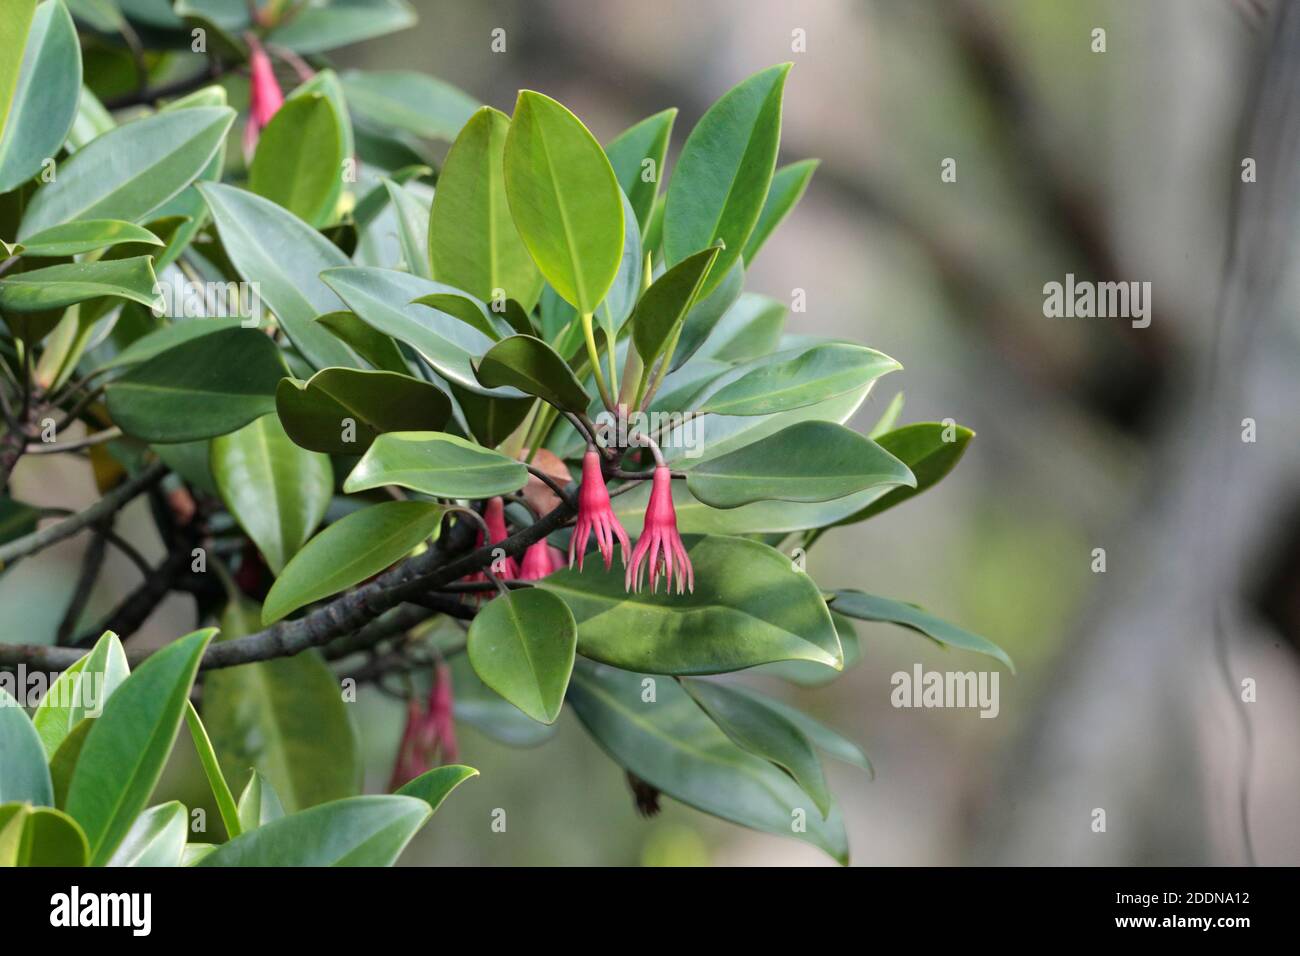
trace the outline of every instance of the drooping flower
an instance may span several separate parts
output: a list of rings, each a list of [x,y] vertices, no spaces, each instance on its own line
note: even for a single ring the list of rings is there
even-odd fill
[[[246,161],[250,162],[261,132],[285,101],[283,94],[275,75],[271,59],[255,36],[248,34],[247,39],[249,47],[250,89],[249,116],[244,130],[243,149]]]
[[[500,496],[488,499],[484,512],[484,520],[489,532],[488,538],[491,544],[498,544],[508,537],[504,513],[504,501]],[[514,579],[519,577],[519,564],[515,558],[507,556],[494,562],[492,569],[500,578]]]
[[[544,539],[534,543],[528,548],[521,563],[519,576],[519,580],[540,580],[561,569],[564,563],[564,556],[562,552],[551,546]]]
[[[693,592],[694,586],[693,568],[678,532],[671,490],[671,474],[668,466],[660,464],[654,470],[651,493],[645,514],[643,531],[638,541],[625,575],[625,588],[629,591],[640,591],[642,584],[642,572],[647,569],[652,593],[656,591],[658,577],[662,569],[665,576],[667,591],[672,592],[674,580],[674,561],[676,565],[676,590],[679,595],[687,588]],[[642,565],[648,556],[648,567]]]
[[[622,556],[625,566],[630,548],[629,538],[614,512],[601,469],[600,456],[595,447],[589,447],[584,457],[582,481],[578,496],[578,516],[569,547],[569,566],[573,566],[576,557],[578,568],[582,570],[584,554],[590,537],[594,530],[599,551],[603,557],[606,570],[610,569],[613,558],[614,538],[618,539],[622,547]]]
[[[455,762],[459,756],[453,717],[454,701],[449,667],[440,663],[435,667],[433,687],[423,705],[414,695],[409,699],[406,723],[388,789],[393,791],[438,765]]]

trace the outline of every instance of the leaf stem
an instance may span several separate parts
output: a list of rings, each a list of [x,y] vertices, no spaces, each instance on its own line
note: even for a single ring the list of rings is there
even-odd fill
[[[593,314],[584,312],[581,317],[582,326],[588,354],[589,362],[604,405],[611,412],[615,411],[615,407],[601,369],[599,355],[594,336],[593,323]]]

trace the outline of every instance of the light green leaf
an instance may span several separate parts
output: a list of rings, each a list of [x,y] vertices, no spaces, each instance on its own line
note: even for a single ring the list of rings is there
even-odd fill
[[[185,715],[191,737],[213,794],[228,837],[232,838],[239,835],[241,828],[238,812],[232,793],[219,765],[215,751],[197,710],[187,701]]]
[[[522,488],[527,481],[528,473],[523,463],[450,434],[435,432],[393,432],[380,435],[345,481],[344,492],[353,493],[386,485],[396,485],[436,497],[480,499],[508,493]]]
[[[605,150],[620,186],[630,202],[643,236],[648,225],[662,179],[666,154],[677,109],[670,108],[647,118],[627,129],[607,145]]]
[[[747,362],[769,354],[778,348],[786,319],[786,306],[780,301],[755,293],[742,293],[723,315],[694,355],[695,360],[705,359],[734,362]]]
[[[895,360],[875,350],[845,343],[829,343],[815,346],[791,358],[759,364],[743,375],[709,394],[699,406],[699,411],[728,415],[767,415],[822,402],[870,384],[883,375],[902,367]]]
[[[485,106],[474,113],[455,140],[440,173],[428,225],[428,251],[434,279],[490,301],[504,289],[504,295],[519,300],[526,310],[531,310],[540,293],[543,279],[516,229],[506,197],[503,164],[504,148],[511,121],[503,113]]]
[[[171,801],[146,810],[137,817],[117,849],[104,865],[111,867],[175,867],[181,865],[188,833],[188,812],[186,807],[177,801]]]
[[[56,226],[29,237],[22,244],[23,254],[28,257],[59,257],[76,255],[126,243],[141,243],[154,246],[164,246],[163,242],[150,231],[140,226],[118,220],[87,220]]]
[[[589,732],[617,763],[669,796],[699,810],[763,832],[800,839],[822,849],[843,864],[848,862],[848,845],[841,814],[834,807],[826,820],[811,805],[812,801],[784,771],[735,745],[674,681],[658,681],[654,703],[642,702],[642,675],[578,661],[569,690],[569,702]],[[804,810],[805,831],[792,826],[797,810]]]
[[[0,775],[0,803],[15,802],[27,802],[43,806],[54,806],[54,793],[41,739],[28,716],[16,699],[0,687],[0,758],[4,761]]]
[[[914,605],[899,601],[867,594],[857,590],[845,589],[834,592],[832,606],[837,612],[862,620],[897,624],[927,636],[940,644],[987,655],[1001,662],[1014,674],[1015,668],[1011,658],[999,647],[987,639],[942,620]]]
[[[799,201],[802,197],[820,161],[814,158],[790,164],[777,170],[774,175],[758,221],[744,246],[743,259],[747,265],[752,263],[760,248]]]
[[[57,809],[20,803],[7,803],[0,806],[0,867],[84,867],[88,859],[88,848],[85,835],[71,817]]]
[[[690,541],[686,547],[694,568],[696,591],[685,595],[625,592],[623,570],[590,565],[583,571],[564,569],[538,582],[538,587],[556,593],[569,607],[578,623],[578,649],[583,656],[629,670],[680,675],[722,673],[778,660],[810,660],[841,668],[843,654],[830,616],[815,584],[778,551],[755,541],[725,537],[706,537]]]
[[[225,505],[259,549],[273,573],[278,575],[292,556],[307,541],[323,517],[333,492],[332,468],[327,456],[298,447],[287,435],[275,414],[260,417],[237,431],[214,438],[211,450],[211,466],[216,483]]]
[[[158,301],[155,288],[157,281],[149,256],[128,259],[65,263],[12,275],[0,280],[0,310],[19,313],[41,312],[64,307],[104,296],[127,299],[151,307]]]
[[[232,328],[184,341],[139,364],[107,387],[107,408],[114,422],[128,434],[151,443],[181,443],[227,434],[275,410],[275,389],[286,370],[277,348],[267,336],[254,329]]]
[[[108,699],[130,674],[124,648],[116,634],[107,630],[89,652],[59,676],[43,697],[33,716],[33,722],[48,758],[52,758],[71,731],[84,717],[100,715]]]
[[[711,291],[696,300],[687,314],[682,326],[681,336],[671,366],[674,371],[686,364],[712,335],[722,319],[737,301],[742,293],[745,279],[743,261],[737,260]],[[717,263],[707,276],[710,284],[717,276]]]
[[[867,756],[858,745],[800,710],[780,700],[763,695],[747,687],[731,686],[733,691],[749,697],[782,715],[799,729],[816,748],[839,761],[858,767],[874,776],[874,771]]]
[[[718,286],[734,263],[740,261],[745,244],[759,219],[772,179],[779,145],[783,88],[791,63],[774,66],[748,78],[717,101],[693,129],[676,164],[668,190],[663,225],[664,255],[669,266],[721,239],[726,247],[706,282],[703,295]]]
[[[479,382],[486,387],[510,386],[537,397],[561,409],[578,414],[586,412],[592,401],[567,363],[545,341],[529,335],[514,335],[495,344],[477,363],[476,372]]]
[[[883,435],[894,429],[904,405],[904,392],[900,390],[890,401],[867,435],[874,440],[878,440]]]
[[[37,0],[14,0],[5,5],[0,15],[0,48],[10,51],[24,50],[28,42]],[[0,67],[0,134],[4,131],[20,79],[23,57],[8,54]]]
[[[451,403],[445,394],[433,385],[410,376],[387,371],[329,368],[318,372],[306,383],[287,378],[280,381],[276,395],[276,408],[281,422],[290,438],[301,447],[328,454],[360,455],[380,433],[393,431],[437,430],[445,426],[451,414]]]
[[[10,192],[41,171],[43,161],[57,156],[77,113],[82,79],[81,55],[74,23],[61,0],[51,0],[34,8],[31,0],[6,0],[6,10],[0,16],[0,48],[5,49],[4,64],[0,69],[0,193]]]
[[[558,102],[537,92],[521,90],[505,143],[504,176],[511,214],[519,233],[544,277],[566,301],[583,313],[594,313],[609,289],[618,270],[624,243],[623,201],[618,182],[602,148],[578,118]]]
[[[268,594],[262,612],[262,623],[268,625],[312,602],[339,592],[384,570],[405,556],[436,532],[448,508],[437,503],[418,501],[387,501],[352,512],[324,529],[307,543],[288,563]]]
[[[332,216],[337,187],[343,174],[344,149],[341,121],[334,104],[322,92],[289,97],[262,132],[249,172],[249,190],[276,203],[307,223],[317,226],[325,224]]]
[[[453,764],[435,768],[413,779],[396,791],[397,795],[408,796],[424,800],[435,813],[454,789],[467,780],[479,775],[479,771],[471,767]]]
[[[577,634],[573,615],[563,600],[551,593],[530,587],[495,596],[475,617],[469,628],[467,650],[472,666],[482,681],[534,720],[549,724],[558,718],[574,662]]]
[[[532,719],[485,685],[474,671],[466,655],[461,654],[451,658],[452,682],[455,689],[454,714],[456,720],[469,725],[490,738],[512,747],[527,748],[538,746],[555,736],[558,728],[556,724],[542,724]],[[456,640],[463,640],[463,634],[457,629]]]
[[[103,865],[126,835],[139,812],[145,807],[173,744],[199,661],[214,630],[208,629],[183,637],[150,656],[112,695],[101,716],[91,721],[72,775],[65,809],[86,832],[92,865]]]
[[[261,772],[254,770],[239,799],[238,808],[241,831],[251,830],[284,816],[285,812],[282,804],[272,785]]]
[[[159,113],[124,124],[96,138],[60,166],[57,179],[37,189],[23,219],[18,238],[22,240],[57,225],[78,220],[114,219],[138,223],[175,196],[200,175],[220,148],[236,114],[227,107],[197,107]]]

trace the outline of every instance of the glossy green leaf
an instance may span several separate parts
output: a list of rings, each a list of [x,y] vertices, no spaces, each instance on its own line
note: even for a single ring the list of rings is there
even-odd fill
[[[535,403],[533,399],[528,397],[512,398],[490,397],[452,385],[451,389],[467,425],[468,433],[486,447],[493,448],[505,441],[524,420]]]
[[[705,285],[705,294],[718,285],[735,262],[740,260],[746,242],[759,219],[773,176],[780,138],[782,94],[791,63],[775,66],[749,77],[718,100],[693,129],[676,164],[668,190],[663,225],[664,255],[669,266],[676,263],[721,239],[726,247]]]
[[[359,122],[404,132],[425,139],[453,140],[479,107],[479,101],[451,85],[422,73],[398,71],[377,71],[347,71],[340,77],[350,105]]]
[[[430,806],[431,810],[435,812],[455,788],[468,779],[479,775],[479,771],[471,767],[453,764],[435,768],[422,774],[396,790],[397,795],[413,797],[423,800]]]
[[[69,223],[53,227],[26,239],[22,244],[23,254],[28,257],[54,257],[71,256],[127,243],[135,243],[163,247],[163,242],[150,231],[140,226],[118,220],[88,220]]]
[[[337,311],[319,316],[315,320],[344,342],[375,369],[409,375],[410,370],[395,341],[390,337],[372,328],[351,312]]]
[[[286,371],[278,349],[266,335],[254,329],[232,328],[184,341],[136,366],[106,388],[107,408],[114,422],[127,434],[152,443],[181,443],[227,434],[275,410],[275,389]]]
[[[307,543],[288,563],[268,594],[262,612],[262,623],[268,625],[312,602],[339,592],[384,570],[405,556],[436,532],[448,508],[437,503],[418,501],[387,501],[352,512],[324,529]]]
[[[0,194],[13,190],[42,170],[42,163],[57,156],[76,115],[80,96],[82,77],[81,55],[74,23],[61,0],[49,0],[33,9],[30,0],[7,0],[0,28],[0,46],[5,52],[0,79]]]
[[[642,675],[578,661],[571,684],[568,700],[586,728],[617,763],[669,796],[699,810],[763,832],[800,839],[822,849],[843,864],[848,860],[847,838],[838,808],[823,820],[810,799],[787,774],[774,765],[736,746],[674,681],[656,680],[653,702],[645,701]]]
[[[732,686],[732,690],[760,702],[767,708],[783,716],[800,730],[815,748],[844,763],[856,766],[874,776],[874,771],[868,757],[858,745],[800,710],[780,700],[766,696],[746,687]]]
[[[65,263],[12,275],[0,280],[0,310],[17,313],[40,312],[64,307],[100,297],[121,298],[151,307],[158,302],[155,287],[157,282],[150,259],[146,256],[128,259]]]
[[[650,116],[627,129],[607,145],[605,150],[620,186],[629,200],[643,236],[649,222],[662,179],[667,149],[677,112],[675,107]]]
[[[435,497],[481,499],[512,492],[524,486],[529,475],[523,463],[450,434],[435,432],[394,432],[380,435],[344,482],[344,492],[352,493],[387,485],[397,485]]]
[[[148,800],[174,742],[200,658],[213,632],[210,628],[183,637],[147,658],[110,698],[102,715],[95,719],[87,733],[69,787],[66,810],[81,825],[87,837],[92,865],[101,865],[109,859]]]
[[[239,779],[251,768],[264,775],[288,813],[356,794],[360,788],[362,767],[356,732],[337,679],[318,651],[310,650],[295,655],[211,672],[205,676],[202,715],[226,778]],[[261,612],[254,603],[229,604],[222,618],[221,640],[229,640],[259,629]]]
[[[88,848],[85,835],[73,819],[61,811],[53,808],[17,803],[0,804],[0,867],[84,867],[88,860]]]
[[[831,797],[819,759],[809,740],[797,726],[759,700],[727,685],[696,679],[683,679],[681,685],[710,718],[737,746],[780,767],[812,798],[823,818],[830,814]]]
[[[836,423],[809,421],[795,424],[733,452],[704,460],[687,471],[687,485],[693,497],[715,508],[730,508],[769,499],[803,502],[832,500],[879,486],[915,485],[915,479],[905,465],[870,440]]]
[[[445,426],[451,414],[451,402],[444,393],[428,383],[410,376],[386,371],[330,368],[321,370],[305,383],[292,379],[282,379],[277,389],[276,409],[287,434],[297,444],[310,450],[331,454],[361,455],[380,433],[395,431],[437,430]]]
[[[590,398],[566,362],[543,340],[527,335],[515,335],[496,343],[477,363],[476,372],[479,382],[487,387],[510,386],[537,397],[561,409],[578,414],[585,413],[591,403]]]
[[[962,426],[939,423],[916,423],[881,434],[876,440],[880,446],[908,465],[917,479],[915,488],[898,488],[837,523],[850,524],[865,520],[909,499],[933,486],[955,467],[975,433],[971,430]]]
[[[542,274],[564,299],[583,313],[594,313],[609,289],[618,270],[624,243],[623,201],[618,182],[602,148],[579,119],[558,102],[537,92],[520,91],[505,144],[504,173],[509,206],[515,225]]]
[[[897,624],[929,637],[939,644],[986,655],[1000,661],[1014,673],[1014,664],[1005,651],[987,639],[942,620],[912,604],[868,594],[857,590],[846,589],[834,592],[832,606],[837,612],[862,620]]]
[[[453,686],[455,690],[454,717],[460,723],[466,724],[492,739],[512,747],[527,748],[538,746],[556,735],[558,724],[544,724],[533,720],[484,684],[474,671],[465,654],[458,654],[450,660]],[[463,632],[455,629],[456,642],[463,640]]]
[[[288,98],[262,132],[249,171],[248,190],[276,203],[307,223],[319,226],[330,220],[337,185],[343,174],[344,148],[341,121],[334,104],[320,92]]]
[[[713,334],[719,324],[739,299],[742,294],[745,276],[742,261],[737,260],[711,291],[696,300],[688,312],[682,324],[681,335],[673,355],[672,369],[676,370],[688,362]],[[717,277],[717,264],[708,274],[708,284]]]
[[[745,374],[708,395],[699,407],[698,411],[729,415],[766,415],[814,404],[856,390],[901,367],[895,360],[875,350],[845,343],[828,343],[815,346],[789,359],[758,365]]]
[[[769,354],[778,348],[785,325],[786,307],[783,302],[755,293],[742,293],[723,315],[694,355],[694,360],[706,359],[734,362],[747,362]]]
[[[743,259],[746,264],[752,263],[760,248],[799,201],[802,197],[820,161],[815,159],[809,159],[790,164],[777,170],[773,176],[770,187],[758,221],[744,246]]]
[[[187,843],[183,850],[181,865],[185,867],[197,866],[202,859],[209,855],[216,849],[216,845],[205,843]]]
[[[431,278],[429,263],[427,237],[430,208],[429,204],[416,196],[408,189],[386,178],[384,184],[397,219],[399,244],[402,251],[403,265],[406,271],[423,278]]]
[[[288,561],[310,537],[323,517],[333,492],[332,466],[327,456],[301,448],[291,440],[275,414],[262,416],[239,430],[212,440],[211,465],[216,484],[226,507],[257,546],[274,574],[278,575]]]
[[[687,549],[694,568],[694,594],[626,593],[622,568],[605,571],[597,564],[588,564],[584,571],[562,570],[538,582],[539,587],[559,595],[568,605],[578,624],[578,650],[584,656],[625,669],[664,674],[691,675],[727,672],[777,660],[812,660],[840,668],[843,656],[833,624],[816,585],[783,554],[755,541],[726,537],[705,537],[688,542]]]
[[[414,304],[423,305],[459,320],[482,333],[494,342],[510,334],[512,330],[505,318],[492,313],[479,301],[466,295],[443,292],[424,295],[415,300]]]
[[[55,806],[65,810],[71,781],[86,738],[95,723],[93,719],[83,718],[70,731],[50,759],[50,774],[54,792]]]
[[[882,436],[895,428],[899,417],[904,406],[904,391],[899,391],[890,401],[868,433],[868,437],[877,440]],[[922,479],[918,478],[918,482]]]
[[[54,806],[54,794],[42,741],[31,720],[16,699],[0,686],[0,756],[3,760],[0,770],[0,803],[15,802],[28,802],[43,806]]]
[[[717,246],[696,253],[669,269],[647,289],[638,302],[631,320],[633,341],[644,363],[651,363],[677,335],[721,251]]]
[[[517,230],[506,198],[503,159],[510,119],[488,106],[475,112],[457,136],[440,173],[428,225],[428,250],[434,279],[466,291],[484,301],[497,298],[499,289],[531,310],[541,292],[542,278]]]
[[[483,682],[534,720],[549,724],[558,718],[574,662],[577,639],[575,619],[563,600],[551,593],[533,587],[498,595],[479,611],[469,628],[467,650],[472,666]]]
[[[340,77],[331,69],[323,69],[294,89],[289,95],[290,101],[300,97],[323,96],[333,105],[335,118],[339,125],[341,148],[335,170],[339,174],[333,177],[332,190],[324,204],[330,215],[328,221],[332,221],[339,208],[339,202],[344,192],[346,172],[350,170],[348,160],[357,156],[356,137],[350,117],[346,96]]]
[[[138,364],[191,340],[223,330],[240,327],[242,319],[233,317],[179,319],[145,334],[123,349],[103,366],[106,368],[115,368]]]
[[[57,225],[78,220],[114,219],[138,223],[192,183],[203,171],[220,148],[236,114],[228,107],[198,107],[163,112],[127,123],[96,138],[61,165],[56,179],[36,190],[24,217],[18,238],[22,240]]]
[[[307,4],[296,15],[284,18],[282,24],[271,31],[268,37],[270,41],[302,54],[317,53],[406,29],[416,23],[415,12],[405,0],[329,0]]]
[[[186,807],[177,801],[171,801],[146,810],[137,817],[116,850],[105,865],[112,867],[175,867],[181,865],[188,832],[188,812]]]
[[[284,816],[285,812],[282,804],[272,785],[260,771],[254,770],[239,799],[238,809],[241,831],[251,830]]]
[[[191,703],[187,701],[185,716],[189,731],[227,833],[228,839],[239,835],[241,828],[238,812],[232,793],[219,765],[218,759],[210,739],[198,713]]]
[[[210,209],[230,261],[245,281],[256,284],[261,299],[274,313],[296,350],[316,369],[334,366],[358,366],[350,348],[313,321],[316,316],[339,309],[338,299],[320,279],[321,271],[348,264],[343,253],[306,223],[272,201],[231,186],[215,183],[200,183],[199,188]]]
[[[100,715],[108,699],[130,674],[124,648],[115,633],[109,631],[104,633],[89,652],[61,674],[50,687],[33,714],[33,722],[48,758],[52,758],[71,731],[84,717]]]

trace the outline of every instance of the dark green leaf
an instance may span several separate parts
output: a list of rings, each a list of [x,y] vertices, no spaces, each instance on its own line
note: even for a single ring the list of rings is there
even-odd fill
[[[742,376],[729,382],[706,397],[698,411],[727,415],[766,415],[814,404],[856,390],[901,367],[894,359],[874,350],[845,343],[828,343],[815,346],[791,358],[760,364]]]
[[[719,361],[744,362],[765,356],[778,348],[784,328],[786,313],[786,306],[777,300],[755,293],[742,293],[738,299],[730,306],[694,355],[696,361],[706,358]]]
[[[523,463],[450,434],[435,432],[396,432],[380,435],[345,481],[344,492],[352,493],[386,485],[396,485],[436,497],[481,499],[516,491],[527,483],[528,473]]]
[[[42,312],[105,296],[122,298],[149,306],[157,304],[156,279],[149,257],[61,264],[13,275],[0,280],[0,310],[18,313]]]
[[[527,335],[515,335],[496,343],[478,362],[476,372],[479,382],[488,388],[510,386],[537,397],[563,410],[582,415],[592,401],[566,362],[543,340]]]
[[[268,40],[302,54],[322,52],[405,29],[416,24],[416,15],[406,0],[330,0],[324,3],[308,3],[294,16],[284,18],[284,22],[269,33]]]
[[[837,612],[862,620],[892,623],[914,630],[931,638],[940,644],[987,655],[1003,663],[1014,673],[1014,664],[1005,651],[987,639],[942,620],[914,605],[853,590],[846,589],[834,592],[832,606]]]
[[[318,316],[316,321],[327,328],[376,369],[409,375],[410,370],[397,345],[392,338],[377,331],[350,312],[338,311]]]
[[[637,305],[631,321],[633,341],[643,361],[649,365],[677,335],[721,250],[715,246],[696,253],[668,270],[645,291]]]
[[[13,190],[40,171],[44,160],[57,156],[77,112],[82,80],[82,62],[74,23],[62,1],[51,0],[36,7],[33,15],[31,0],[7,0],[0,29],[0,46],[6,51],[0,75],[0,194]]]
[[[908,465],[916,478],[915,488],[897,488],[836,524],[848,524],[860,522],[897,505],[932,487],[955,467],[975,433],[966,427],[941,423],[916,423],[880,435],[876,440],[880,446]],[[945,440],[945,435],[950,435],[952,440]]]

